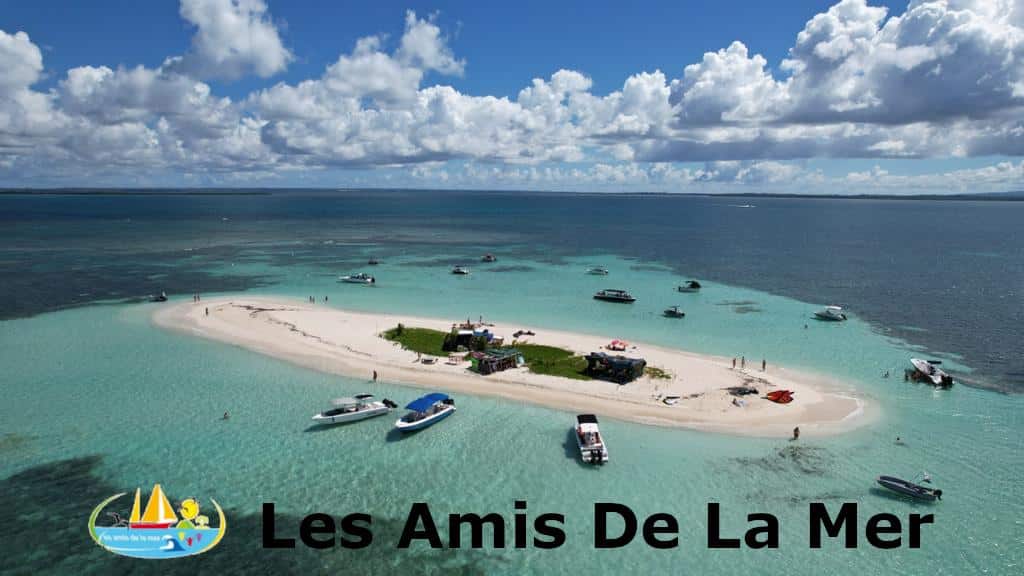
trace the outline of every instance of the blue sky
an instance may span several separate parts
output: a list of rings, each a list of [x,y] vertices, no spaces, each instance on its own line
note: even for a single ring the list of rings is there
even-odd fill
[[[3,2],[0,10],[0,65],[21,72],[0,87],[0,186],[120,185],[197,185],[484,187],[599,190],[858,192],[966,192],[1022,188],[1021,107],[1024,103],[1020,1],[888,2],[682,2],[664,3],[578,2],[293,2],[233,0],[38,2]],[[360,51],[359,40],[376,37]]]

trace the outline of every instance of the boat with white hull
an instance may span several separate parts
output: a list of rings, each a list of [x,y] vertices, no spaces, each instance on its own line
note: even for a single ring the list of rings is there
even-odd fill
[[[609,454],[599,429],[597,417],[592,414],[579,414],[577,418],[577,423],[575,429],[575,434],[582,461],[586,463],[598,465],[606,463],[609,459]]]
[[[844,321],[848,319],[842,308],[838,306],[827,306],[823,309],[815,312],[814,315],[817,319],[827,321]]]
[[[392,409],[396,408],[397,404],[386,398],[380,401],[374,400],[374,394],[359,394],[353,397],[339,398],[332,401],[333,408],[319,413],[311,417],[316,424],[337,424],[362,420],[390,413]]]
[[[910,362],[914,366],[914,370],[910,376],[915,380],[921,380],[932,384],[936,386],[947,387],[953,385],[953,377],[938,367],[940,361],[911,358]]]
[[[358,273],[352,275],[340,277],[338,282],[357,284],[371,285],[375,283],[375,277],[364,273]]]
[[[426,428],[446,418],[456,411],[455,402],[447,394],[439,393],[433,393],[421,397],[409,403],[405,408],[411,411],[395,422],[395,428],[402,432],[409,432]]]

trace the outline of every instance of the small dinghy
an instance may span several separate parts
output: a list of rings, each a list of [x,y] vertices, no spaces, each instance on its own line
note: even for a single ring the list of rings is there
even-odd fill
[[[469,275],[470,273],[469,268],[457,265],[452,268],[451,273],[455,275]]]
[[[608,269],[602,266],[597,266],[591,268],[587,270],[587,274],[594,275],[600,275],[604,276],[609,274]]]
[[[158,295],[154,295],[149,298],[149,302],[157,303],[160,302],[165,302],[169,300],[165,292],[162,292]]]
[[[482,262],[488,263],[492,263],[497,261],[497,257],[490,253],[486,253],[481,259]]]
[[[395,428],[402,432],[409,432],[426,428],[438,422],[451,415],[456,410],[454,400],[444,393],[433,393],[421,397],[409,403],[405,408],[411,411],[395,422]]]
[[[766,394],[765,398],[773,402],[783,404],[787,404],[793,401],[793,391],[787,390],[774,390]]]
[[[905,480],[889,476],[878,476],[877,483],[887,489],[920,500],[930,501],[941,500],[942,490],[938,489],[930,488]],[[930,478],[924,474],[923,482],[930,482]]]
[[[665,405],[672,406],[676,405],[680,401],[681,397],[677,395],[670,395],[664,397],[662,401]]]

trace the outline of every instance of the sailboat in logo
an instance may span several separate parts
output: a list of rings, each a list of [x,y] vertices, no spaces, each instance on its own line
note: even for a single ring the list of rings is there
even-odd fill
[[[144,511],[140,514],[141,489],[137,488],[135,493],[134,502],[129,521],[129,527],[133,529],[166,529],[177,523],[178,519],[160,484],[156,483],[152,491]]]

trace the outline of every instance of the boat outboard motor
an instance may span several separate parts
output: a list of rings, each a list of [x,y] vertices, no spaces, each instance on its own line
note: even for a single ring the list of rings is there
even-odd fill
[[[953,380],[952,376],[951,376],[947,374],[947,375],[942,376],[941,381],[942,385],[945,387],[949,387],[953,385]]]
[[[942,491],[941,489],[934,489],[933,493],[937,499],[941,501]]]
[[[394,402],[389,399],[385,398],[382,401],[383,404],[389,408],[394,409],[398,407],[398,405]]]

